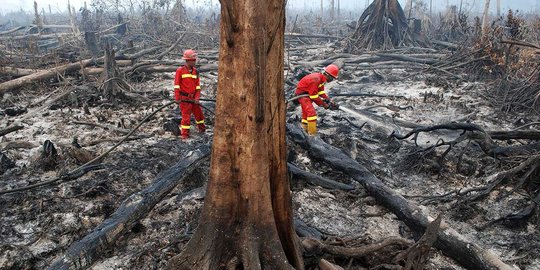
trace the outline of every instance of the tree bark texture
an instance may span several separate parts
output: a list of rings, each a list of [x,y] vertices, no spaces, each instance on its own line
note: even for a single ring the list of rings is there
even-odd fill
[[[207,194],[197,230],[180,255],[175,257],[169,262],[168,269],[303,269],[303,263],[292,221],[291,196],[287,175],[285,132],[285,107],[283,85],[284,29],[285,1],[243,0],[221,0],[221,39],[220,43],[218,88],[214,134],[210,173]]]

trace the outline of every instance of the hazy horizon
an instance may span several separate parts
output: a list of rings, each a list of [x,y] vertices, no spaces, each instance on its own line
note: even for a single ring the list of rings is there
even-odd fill
[[[445,10],[447,6],[453,5],[460,6],[464,9],[470,12],[479,12],[483,10],[484,0],[432,0],[433,11]],[[501,0],[501,10],[503,13],[509,9],[518,10],[526,13],[538,10],[540,7],[540,0]],[[33,11],[33,0],[4,0],[0,9],[0,13],[4,14],[13,11],[17,11],[21,9],[25,11]],[[319,11],[321,5],[319,0],[288,0],[287,7],[291,9],[300,9],[308,11]],[[67,10],[68,0],[36,0],[40,9],[49,10],[49,5],[52,12],[62,12]],[[362,11],[373,0],[339,0],[341,9],[351,11]],[[219,0],[206,0],[202,1],[186,0],[184,2],[186,6],[213,6],[217,8],[219,4]],[[70,0],[71,5],[78,9],[84,5],[85,0]],[[490,13],[496,13],[496,0],[491,0]],[[324,0],[323,5],[323,9],[329,8],[331,0]],[[405,6],[406,0],[399,0],[402,6]],[[430,0],[422,0],[429,7]],[[337,9],[338,0],[334,0],[334,4]],[[87,0],[87,4],[91,4],[91,0]]]

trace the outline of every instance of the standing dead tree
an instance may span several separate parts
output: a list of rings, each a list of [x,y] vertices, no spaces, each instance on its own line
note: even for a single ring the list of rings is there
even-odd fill
[[[357,23],[356,28],[350,38],[348,46],[348,51],[358,51],[364,49],[368,50],[381,49],[390,49],[404,45],[414,45],[417,43],[410,32],[408,24],[407,18],[402,8],[397,0],[374,0],[362,14]]]
[[[115,52],[109,42],[105,42],[105,55],[104,68],[100,80],[100,84],[99,88],[101,91],[104,98],[111,101],[116,100],[117,97],[121,97],[123,95],[123,91],[129,90],[129,85],[121,78],[120,73],[116,65],[115,56]]]
[[[219,91],[217,96],[215,130],[212,151],[210,178],[206,198],[197,230],[181,254],[169,261],[168,269],[294,269],[304,269],[298,241],[293,226],[290,189],[287,174],[285,131],[285,107],[283,85],[283,74],[285,1],[243,0],[221,0],[221,25],[218,87],[228,91]]]
[[[444,15],[441,15],[440,22],[435,36],[438,40],[447,41],[451,42],[461,40],[466,37],[469,31],[468,27],[468,15],[460,10],[458,10],[457,6],[453,5],[449,7]]]

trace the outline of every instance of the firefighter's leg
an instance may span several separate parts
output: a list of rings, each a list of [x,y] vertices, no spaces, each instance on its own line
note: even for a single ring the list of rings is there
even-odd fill
[[[195,118],[197,126],[199,132],[204,133],[206,129],[204,118],[204,115],[202,110],[202,106],[201,106],[197,104],[193,104],[192,107],[193,107],[193,111]]]
[[[307,133],[310,135],[315,135],[317,132],[317,117],[315,109],[313,106],[314,105],[310,102],[309,102],[306,107],[306,111],[307,129]]]
[[[305,132],[307,132],[307,127],[308,123],[306,114],[304,109],[302,109],[302,126]]]
[[[307,128],[308,125],[307,114],[306,110],[309,110],[306,108],[310,105],[307,104],[311,102],[311,101],[302,100],[302,97],[299,101],[300,105],[301,105],[302,113],[302,127],[306,133],[308,131]]]
[[[317,123],[316,116],[314,116],[315,118],[316,119],[312,121],[308,121],[307,128],[307,133],[310,135],[316,135],[317,133]]]
[[[191,109],[192,105],[191,103],[181,102],[180,105],[182,116],[180,128],[181,130],[181,134],[182,138],[187,138],[189,137],[190,125]]]

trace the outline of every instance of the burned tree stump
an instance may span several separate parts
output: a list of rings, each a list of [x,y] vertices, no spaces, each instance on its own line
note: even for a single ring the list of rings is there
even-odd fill
[[[358,51],[364,49],[368,50],[381,49],[391,49],[403,45],[417,45],[409,29],[407,19],[402,8],[397,0],[374,0],[363,13],[359,19],[347,47],[349,52],[354,51]]]
[[[108,100],[114,102],[125,96],[123,92],[129,89],[129,85],[121,78],[119,70],[117,67],[115,59],[115,52],[110,42],[106,41],[104,44],[105,50],[105,54],[104,69],[101,76],[100,81],[99,89],[103,97]]]

